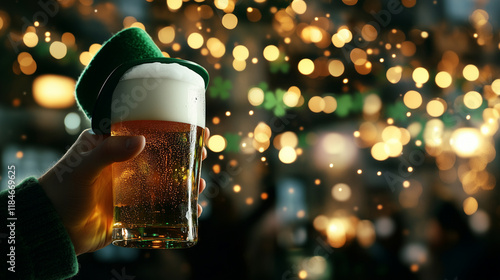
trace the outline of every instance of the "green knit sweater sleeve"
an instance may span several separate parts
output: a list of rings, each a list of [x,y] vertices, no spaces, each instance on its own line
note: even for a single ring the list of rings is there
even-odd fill
[[[0,229],[0,245],[2,257],[7,259],[2,262],[2,269],[0,273],[0,279],[65,279],[75,275],[78,271],[78,264],[75,252],[69,236],[58,214],[38,182],[36,178],[28,178],[12,190],[7,190],[0,193],[0,220],[3,225]]]

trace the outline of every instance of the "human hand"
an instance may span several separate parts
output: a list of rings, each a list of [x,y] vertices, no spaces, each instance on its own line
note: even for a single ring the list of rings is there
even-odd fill
[[[49,171],[39,178],[39,182],[60,216],[73,244],[77,255],[98,250],[110,244],[113,225],[113,201],[111,167],[111,163],[124,161],[136,157],[144,148],[146,139],[142,136],[116,136],[108,137],[93,134],[89,130],[85,130],[62,158]],[[205,189],[206,183],[204,179],[200,179],[199,186],[200,193]],[[209,130],[205,127],[205,142],[210,136]],[[207,158],[207,151],[203,146],[202,159]],[[203,209],[198,204],[198,217]]]

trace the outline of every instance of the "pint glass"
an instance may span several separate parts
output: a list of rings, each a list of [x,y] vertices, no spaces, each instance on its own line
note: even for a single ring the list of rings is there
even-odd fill
[[[127,71],[120,79],[113,93],[111,108],[111,136],[144,135],[146,142],[144,150],[134,158],[123,162],[113,163],[112,170],[114,209],[114,219],[112,241],[113,245],[135,248],[156,248],[161,249],[190,247],[197,243],[198,237],[197,205],[205,122],[205,83],[202,77],[187,67],[174,63],[155,63],[139,64]]]

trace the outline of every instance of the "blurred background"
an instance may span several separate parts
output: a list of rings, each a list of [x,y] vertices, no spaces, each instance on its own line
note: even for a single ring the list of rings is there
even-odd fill
[[[500,247],[498,169],[498,125],[500,114],[500,1],[491,0],[183,0],[51,0],[29,1],[18,0],[0,2],[0,129],[1,189],[7,188],[7,165],[15,164],[18,179],[40,175],[57,161],[90,123],[76,105],[73,93],[76,79],[104,41],[125,27],[136,26],[146,30],[166,55],[191,60],[205,66],[212,78],[207,93],[207,124],[213,134],[208,142],[209,154],[201,172],[209,187],[199,199],[204,208],[199,227],[199,244],[188,250],[137,250],[109,246],[100,251],[80,256],[80,272],[74,279],[483,279],[494,279],[500,275]]]

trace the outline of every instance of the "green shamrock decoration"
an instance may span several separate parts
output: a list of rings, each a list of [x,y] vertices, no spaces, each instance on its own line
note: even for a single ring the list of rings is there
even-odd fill
[[[353,104],[353,100],[350,94],[344,94],[338,97],[337,98],[337,108],[335,111],[336,114],[340,117],[346,117],[349,113]]]
[[[362,112],[364,104],[364,96],[362,93],[358,92],[356,92],[353,96],[352,101],[351,112],[358,113]]]
[[[239,152],[240,148],[241,136],[237,134],[231,133],[225,133],[224,136],[227,142],[227,147],[226,145],[225,151],[230,152],[235,152],[235,153]]]
[[[282,53],[280,53],[279,58],[274,61],[270,62],[270,72],[273,73],[281,72],[286,74],[287,73],[289,72],[290,67],[289,63],[285,60],[285,55]]]
[[[213,98],[221,97],[219,98],[223,100],[224,100],[228,99],[230,95],[230,91],[232,88],[232,84],[230,80],[224,80],[222,77],[218,76],[219,77],[215,77],[212,83],[212,86],[209,87],[209,96]]]
[[[284,116],[285,114],[285,105],[283,102],[283,96],[287,92],[281,89],[277,89],[274,93],[269,91],[265,92],[263,107],[268,110],[270,110],[274,108],[273,113],[277,116]]]
[[[362,111],[363,110],[364,100],[364,96],[362,93],[358,92],[357,93],[351,94],[343,94],[337,97],[336,96],[337,104],[337,108],[335,112],[339,117],[345,117],[350,113],[358,113]]]

